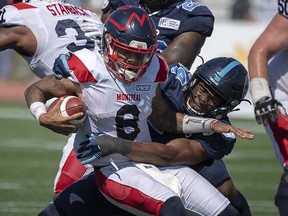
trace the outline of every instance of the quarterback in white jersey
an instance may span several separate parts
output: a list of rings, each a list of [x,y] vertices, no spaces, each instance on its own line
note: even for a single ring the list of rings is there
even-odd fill
[[[96,36],[102,34],[102,23],[97,15],[86,9],[80,8],[73,5],[54,0],[40,2],[36,0],[30,1],[24,1],[32,3],[22,3],[21,0],[14,0],[11,5],[7,5],[0,10],[0,50],[13,49],[26,60],[34,74],[40,78],[53,73],[53,67],[55,60],[60,54],[76,51],[85,48],[92,51],[98,49],[97,44],[101,42],[96,39],[92,39],[87,36]],[[81,177],[86,173],[86,169],[83,165],[79,163],[75,157],[74,150],[72,152],[74,135],[69,138],[63,150],[63,156],[60,163],[59,171],[55,179],[54,191],[57,193],[62,191],[68,185]],[[63,133],[68,134],[73,130],[77,130],[77,126],[65,124],[71,119],[64,118],[62,121]],[[73,159],[69,160],[73,163],[74,172],[70,176],[66,175],[66,169],[71,169],[68,165],[64,163],[68,157]]]
[[[56,76],[48,76],[33,84],[26,90],[25,95],[27,103],[34,117],[46,126],[46,119],[51,113],[47,112],[44,104],[47,95],[59,97],[68,94],[76,94],[85,101],[88,116],[81,128],[77,131],[74,146],[78,159],[85,164],[90,161],[94,166],[96,174],[96,182],[100,190],[113,202],[123,205],[132,213],[147,213],[151,215],[165,215],[182,216],[187,214],[196,213],[203,215],[240,215],[222,194],[195,171],[185,166],[170,167],[151,170],[152,165],[134,164],[121,154],[114,154],[95,160],[94,149],[98,147],[92,143],[89,147],[91,152],[83,154],[81,149],[91,134],[107,134],[131,140],[150,141],[150,137],[147,125],[147,118],[152,110],[152,98],[156,100],[156,91],[160,91],[157,83],[166,81],[168,69],[164,60],[155,55],[157,44],[155,25],[146,12],[138,7],[126,6],[118,9],[110,15],[104,26],[102,41],[102,54],[84,49],[71,54],[61,55],[56,61],[54,69]],[[189,187],[194,183],[194,187]]]

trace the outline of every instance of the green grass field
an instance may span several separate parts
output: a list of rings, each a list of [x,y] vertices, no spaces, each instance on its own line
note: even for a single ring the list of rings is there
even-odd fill
[[[0,102],[0,204],[0,216],[30,216],[37,215],[50,201],[53,194],[52,190],[53,182],[61,155],[62,148],[66,141],[64,136],[55,134],[47,129],[40,127],[32,117],[25,105],[13,105],[5,104]],[[279,215],[274,205],[274,195],[277,188],[281,173],[281,169],[276,160],[271,144],[262,127],[257,125],[253,120],[246,120],[232,119],[232,123],[237,126],[251,129],[255,135],[255,139],[250,141],[239,139],[234,150],[225,160],[228,168],[236,186],[244,195],[247,199],[252,211],[253,216],[274,216]]]

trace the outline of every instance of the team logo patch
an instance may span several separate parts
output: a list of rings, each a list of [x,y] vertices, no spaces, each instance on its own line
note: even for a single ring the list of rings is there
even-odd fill
[[[136,91],[141,92],[146,91],[150,91],[150,85],[136,85]]]
[[[159,21],[158,26],[160,27],[176,30],[178,30],[180,26],[181,21],[179,20],[172,19],[170,18],[162,17]]]

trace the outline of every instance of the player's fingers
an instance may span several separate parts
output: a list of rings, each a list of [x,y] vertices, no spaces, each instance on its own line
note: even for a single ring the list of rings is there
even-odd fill
[[[84,113],[82,112],[78,112],[80,113],[76,113],[66,118],[68,121],[79,119],[82,119],[80,118],[84,117]]]

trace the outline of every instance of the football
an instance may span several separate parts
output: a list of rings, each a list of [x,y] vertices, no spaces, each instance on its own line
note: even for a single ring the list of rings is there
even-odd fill
[[[77,113],[82,112],[84,113],[84,116],[79,119],[77,119],[69,121],[69,123],[74,124],[78,124],[84,122],[84,121],[86,117],[86,107],[84,103],[79,97],[75,96],[61,96],[63,97],[55,98],[52,99],[46,102],[47,111],[48,111],[54,106],[55,106],[60,99],[60,98],[64,98],[64,99],[61,104],[59,110],[60,114],[65,117],[68,117],[72,115]]]

